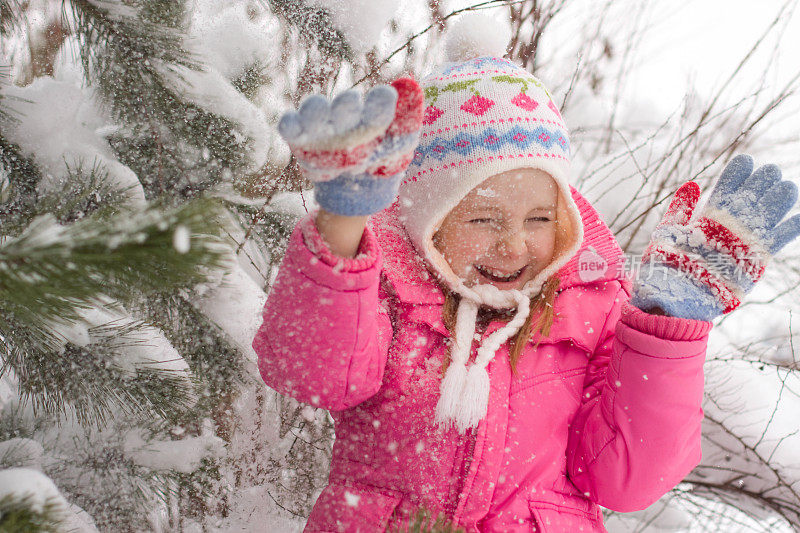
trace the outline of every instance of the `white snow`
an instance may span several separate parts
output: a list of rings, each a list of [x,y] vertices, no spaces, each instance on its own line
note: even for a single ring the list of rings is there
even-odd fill
[[[319,6],[328,10],[335,26],[344,34],[347,41],[356,53],[363,53],[376,46],[382,33],[397,10],[398,4],[397,0],[310,0],[310,4]]]
[[[68,322],[64,320],[51,321],[48,325],[48,328],[56,337],[61,343],[61,349],[63,349],[67,342],[81,347],[85,347],[89,345],[91,340],[88,330],[87,324],[80,322]]]
[[[301,410],[301,416],[308,422],[314,422],[316,418],[316,409],[306,404]]]
[[[193,303],[214,323],[251,363],[256,362],[256,354],[252,347],[252,341],[262,321],[261,313],[266,299],[266,295],[259,285],[237,264],[224,273],[220,283],[192,299]]]
[[[57,193],[63,190],[66,166],[76,167],[79,161],[83,161],[84,169],[96,163],[102,164],[108,172],[111,183],[126,191],[126,195],[132,206],[143,206],[145,202],[143,188],[135,174],[115,158],[106,140],[98,132],[108,128],[110,118],[102,116],[92,90],[82,86],[75,79],[57,79],[44,77],[35,79],[27,88],[11,85],[3,86],[4,104],[19,117],[19,121],[1,124],[4,134],[21,148],[23,155],[30,156],[35,154],[37,163],[43,172],[44,178],[38,187],[42,193]]]
[[[355,494],[351,493],[346,490],[344,494],[345,500],[347,505],[351,507],[357,507],[362,496]]]
[[[248,2],[220,2],[213,0],[193,0],[190,10],[189,35],[185,42],[186,47],[203,67],[201,72],[172,67],[164,73],[187,98],[206,110],[220,115],[237,123],[250,141],[251,172],[268,163],[280,165],[281,160],[288,160],[287,149],[277,134],[273,119],[266,114],[264,105],[272,106],[274,97],[259,93],[252,102],[230,83],[255,65],[260,66],[268,78],[275,75],[278,48],[274,37],[282,30],[276,17],[265,16],[263,8]]]
[[[204,458],[222,457],[225,450],[225,442],[213,434],[213,423],[209,420],[205,420],[203,424],[203,430],[200,436],[183,438],[178,440],[159,441],[150,439],[146,440],[141,435],[131,432],[126,438],[125,447],[127,455],[134,459],[136,463],[155,470],[172,470],[189,473],[197,469]]]
[[[28,468],[7,468],[0,471],[0,499],[9,496],[21,499],[27,498],[31,509],[35,512],[42,513],[47,504],[51,504],[56,513],[66,513],[69,506],[52,480],[42,473],[36,470]]]
[[[178,253],[185,254],[190,250],[190,233],[187,227],[181,224],[176,227],[173,234],[173,246]]]
[[[750,361],[716,362],[717,357],[740,358],[757,346],[766,362],[795,363],[795,355],[785,335],[793,335],[785,306],[773,305],[745,307],[712,331],[707,391],[712,399],[703,406],[709,417],[722,418],[764,456],[770,456],[793,485],[800,471],[800,439],[796,433],[798,379],[770,366],[760,371]],[[207,67],[204,73],[183,73],[193,86],[191,96],[200,106],[243,123],[242,132],[254,139],[254,158],[281,167],[287,160],[285,146],[274,135],[275,114],[285,109],[284,81],[296,74],[277,70],[276,19],[251,14],[253,3],[194,0],[190,22],[192,35],[187,45]],[[15,113],[24,113],[20,124],[2,129],[29,154],[35,151],[46,176],[42,189],[60,190],[65,161],[70,164],[80,158],[104,163],[118,185],[137,184],[132,201],[143,201],[143,193],[131,171],[115,162],[104,138],[119,128],[98,110],[90,89],[81,88],[81,68],[68,45],[58,55],[55,79],[40,78],[27,88],[9,87],[5,93],[29,100],[5,100]],[[620,143],[607,156],[595,157],[593,133],[612,115],[611,100],[601,85],[597,92],[587,86],[575,86],[565,116],[574,133],[576,185],[610,220],[628,203],[650,167],[637,166],[659,158],[675,130],[667,128],[639,150],[617,160]],[[196,304],[250,357],[252,335],[259,322],[264,295],[254,273],[243,266],[198,290]],[[390,33],[384,31],[396,8],[410,2],[314,0],[328,9],[356,52],[388,48]],[[660,71],[646,82],[659,90],[639,90],[634,98],[623,98],[613,110],[621,136],[635,128],[651,130],[664,119],[666,79],[683,90],[683,77],[665,66],[660,57],[632,58],[630,64]],[[267,485],[237,491],[231,514],[218,531],[251,530],[268,523],[278,531],[301,531],[303,521],[277,509]],[[189,469],[206,454],[221,454],[220,442],[206,435],[177,441],[164,440],[145,445],[140,435],[129,442],[131,455],[151,467]],[[188,367],[157,329],[139,329],[116,363],[131,370],[142,364],[156,364],[184,373]],[[278,79],[270,89],[274,101],[252,103],[232,89],[229,82],[255,61],[268,65],[267,74]],[[114,319],[128,323],[134,319],[122,308],[84,312],[85,323],[52,326],[72,341],[83,346],[102,337],[94,327]],[[655,507],[635,516],[638,531],[647,520],[649,531],[687,529],[694,522],[678,506]],[[37,467],[46,460],[41,446],[29,439],[13,439],[0,443],[0,457],[19,466]],[[20,468],[0,472],[0,491],[34,484],[39,496],[59,491],[36,470]],[[562,39],[544,40],[542,48],[552,68],[545,64],[541,75],[554,79],[553,70],[575,68],[574,52],[567,35]],[[509,39],[501,33],[452,29],[451,36],[460,32],[477,36],[451,47],[501,55],[500,47],[489,53],[490,46],[505,46]],[[274,197],[270,209],[301,216],[314,207],[312,194],[285,193]],[[37,32],[59,12],[54,1],[32,0],[28,32]],[[0,377],[0,406],[8,405],[20,396],[12,372]],[[583,65],[596,64],[599,72],[613,79],[617,73],[614,62],[586,54]],[[277,436],[277,422],[269,418],[269,451],[276,459],[283,444]],[[730,469],[744,471],[752,466],[745,453],[735,454]],[[713,464],[721,450],[705,442],[704,463]],[[776,292],[759,287],[748,300],[769,299]],[[43,242],[59,238],[59,228],[52,226],[40,235]],[[309,407],[300,411],[308,423],[324,413]],[[25,60],[26,48],[20,47],[13,58],[14,69]],[[400,29],[418,29],[418,20],[400,20]],[[693,164],[681,162],[679,174],[688,176]],[[258,260],[257,249],[247,245],[248,260]],[[547,48],[572,56],[562,62]],[[430,45],[427,35],[414,43],[421,48]],[[719,76],[719,68],[705,69],[704,76]],[[672,123],[688,122],[691,117],[674,115]],[[287,71],[303,61],[290,56]],[[176,250],[188,243],[176,233]],[[714,46],[729,47],[731,43],[719,38]],[[695,39],[684,39],[680,46],[691,47]],[[349,494],[348,501],[358,505],[358,495]],[[655,213],[642,226],[653,227]],[[748,38],[732,44],[747,47]],[[716,24],[715,36],[727,26]],[[752,19],[745,16],[747,28],[753,28]],[[391,442],[387,447],[395,452],[399,444]],[[705,24],[701,17],[694,17],[697,25]],[[565,23],[554,31],[568,31]],[[427,3],[418,1],[422,13]],[[672,30],[664,38],[675,39]],[[183,436],[177,427],[172,435]],[[644,243],[634,241],[632,249]]]
[[[8,176],[8,171],[0,161],[0,201],[4,202],[8,200],[9,188],[10,184]]]
[[[110,335],[119,343],[114,362],[121,370],[127,370],[133,377],[138,367],[147,367],[172,372],[187,379],[189,378],[189,368],[186,362],[159,329],[141,323],[130,315],[120,304],[104,297],[97,306],[79,311],[92,341],[97,342]],[[113,329],[103,329],[109,325],[120,327],[136,326],[122,337]]]
[[[318,206],[314,200],[313,195],[307,191],[303,193],[295,192],[280,192],[274,195],[270,201],[269,210],[277,212],[289,214],[300,217],[317,208]]]
[[[300,533],[304,530],[305,520],[293,515],[274,504],[272,499],[273,497],[267,486],[254,486],[236,493],[236,497],[231,501],[231,511],[227,519],[217,526],[208,529],[208,531],[217,533],[244,532],[256,533],[264,530],[267,524],[271,531],[278,533]]]
[[[11,76],[16,79],[28,75],[30,68],[31,49],[44,45],[48,35],[48,28],[61,17],[61,3],[50,0],[30,0],[26,2],[27,8],[23,26],[14,29],[11,34],[0,39],[0,64],[10,66]],[[27,40],[33,45],[28,47]]]
[[[0,464],[8,466],[23,467],[41,469],[42,465],[42,457],[44,453],[42,445],[38,442],[28,438],[16,437],[0,442]]]
[[[191,34],[189,38],[189,46],[203,58],[205,64],[230,80],[238,77],[255,63],[267,64],[272,60],[270,48],[264,42],[281,29],[276,19],[261,16],[256,12],[248,12],[253,7],[244,2],[220,2],[216,0],[193,0],[189,9]]]
[[[166,80],[171,83],[174,90],[189,101],[210,112],[226,118],[237,124],[251,141],[250,148],[251,166],[250,170],[254,171],[265,164],[268,153],[267,148],[274,133],[262,110],[238,91],[234,87],[220,72],[209,66],[201,71],[194,70],[173,65],[163,66],[159,69]]]
[[[0,377],[0,409],[4,409],[8,405],[14,402],[18,396],[18,390],[16,376],[11,368]]]

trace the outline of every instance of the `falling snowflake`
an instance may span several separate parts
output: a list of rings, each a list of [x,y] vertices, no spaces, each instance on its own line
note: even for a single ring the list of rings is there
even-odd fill
[[[351,493],[346,490],[344,494],[346,505],[350,507],[357,507],[359,503],[361,496],[356,494]]]

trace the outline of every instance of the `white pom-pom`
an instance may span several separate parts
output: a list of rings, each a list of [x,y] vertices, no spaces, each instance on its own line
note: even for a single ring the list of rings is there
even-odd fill
[[[460,17],[447,31],[445,44],[446,60],[450,62],[459,62],[478,57],[486,56],[501,57],[506,54],[506,49],[511,37],[510,26],[496,19],[483,14],[475,13],[470,13]]]

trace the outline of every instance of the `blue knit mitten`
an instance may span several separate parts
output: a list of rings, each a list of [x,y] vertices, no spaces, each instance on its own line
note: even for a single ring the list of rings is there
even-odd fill
[[[775,165],[765,165],[753,172],[754,165],[751,156],[739,155],[729,162],[715,186],[707,203],[693,219],[692,216],[700,196],[699,186],[693,182],[686,183],[678,189],[666,213],[654,232],[642,259],[642,266],[634,286],[631,303],[644,311],[660,308],[669,315],[684,318],[707,320],[734,310],[761,277],[770,258],[800,234],[800,215],[796,215],[777,225],[796,202],[798,195],[797,187],[791,182],[781,180],[781,170]]]
[[[348,216],[367,215],[380,211],[394,201],[401,178],[414,155],[422,120],[424,96],[418,84],[413,79],[403,78],[390,85],[377,86],[368,92],[363,103],[358,93],[352,90],[346,91],[329,102],[318,94],[305,99],[298,111],[290,111],[283,116],[278,126],[279,132],[289,145],[305,174],[315,185],[315,198],[321,207],[330,212]]]

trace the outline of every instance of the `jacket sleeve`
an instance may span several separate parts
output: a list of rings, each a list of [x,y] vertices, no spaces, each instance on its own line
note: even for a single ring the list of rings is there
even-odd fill
[[[627,512],[646,508],[680,482],[700,461],[702,403],[704,381],[703,368],[710,322],[647,314],[630,304],[628,295],[620,288],[587,369],[581,405],[571,425],[567,453],[568,475],[578,489],[598,504],[615,511]]]
[[[263,310],[263,321],[253,342],[261,375],[267,385],[279,392],[315,406],[335,411],[353,407],[376,393],[381,385],[392,329],[390,318],[379,302],[378,285],[382,259],[380,247],[371,228],[366,228],[359,247],[359,254],[353,259],[339,257],[332,254],[315,227],[313,213],[300,220],[291,235],[287,250]]]

